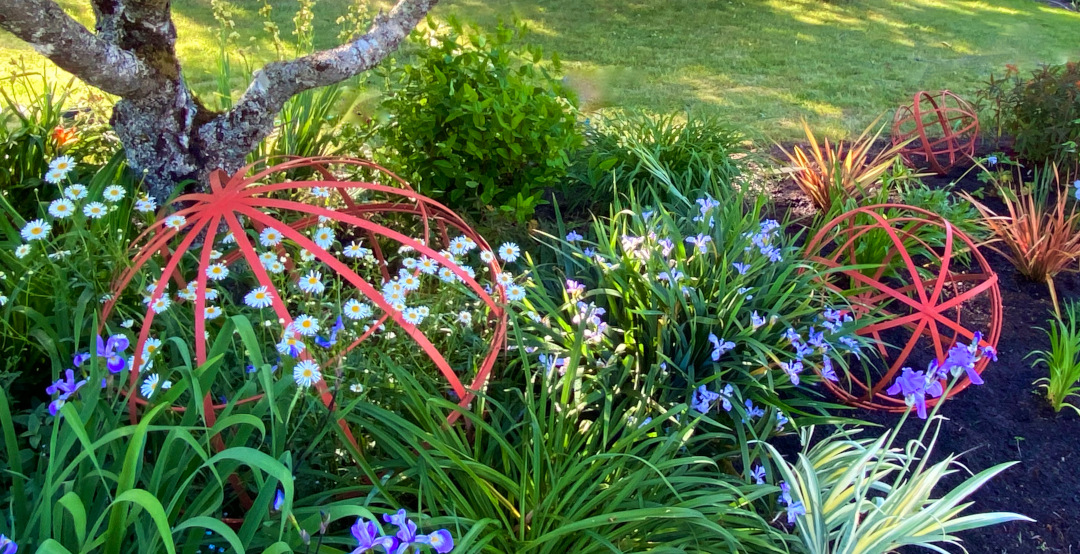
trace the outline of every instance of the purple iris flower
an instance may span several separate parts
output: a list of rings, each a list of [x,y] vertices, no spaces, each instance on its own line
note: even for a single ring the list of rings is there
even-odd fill
[[[796,343],[801,341],[801,337],[799,333],[793,328],[789,328],[785,331],[784,336],[790,343],[794,345]]]
[[[787,520],[789,525],[795,525],[798,516],[806,515],[805,507],[802,501],[796,501],[787,507]]]
[[[945,362],[942,365],[950,371],[954,376],[958,375],[961,371],[966,372],[972,384],[979,385],[983,384],[984,382],[975,370],[975,366],[978,359],[977,352],[966,346],[958,344],[952,347],[947,353]],[[974,341],[972,345],[978,345]]]
[[[0,533],[0,554],[16,554],[18,550],[18,546],[13,540],[8,538],[4,535]]]
[[[777,432],[781,432],[786,424],[790,422],[789,418],[786,417],[782,412],[778,410],[776,414],[777,425],[776,430]]]
[[[764,484],[766,476],[766,472],[765,468],[761,465],[755,465],[751,471],[751,475],[754,479],[756,484]]]
[[[712,361],[718,361],[722,354],[736,347],[735,343],[718,338],[715,334],[710,333],[708,340],[713,346],[713,350],[711,354]]]
[[[852,337],[846,336],[841,336],[838,340],[852,351],[855,352],[859,351],[861,347],[858,341]]]
[[[834,382],[838,382],[838,377],[834,369],[833,364],[830,358],[824,357],[822,364],[821,373],[822,377],[826,379]]]
[[[83,352],[81,353],[76,353],[73,357],[73,366],[77,368],[81,367],[85,363],[91,358],[89,352]]]
[[[126,367],[127,361],[122,355],[129,345],[128,339],[122,335],[113,335],[105,342],[100,335],[97,338],[97,356],[106,359],[106,364],[109,371],[114,374],[118,373]]]
[[[808,343],[813,346],[820,349],[824,352],[828,350],[829,345],[824,338],[824,332],[815,332],[815,327],[810,327],[808,334]]]
[[[285,498],[284,492],[280,489],[278,489],[275,494],[273,502],[273,511],[281,511],[284,504]]]
[[[583,235],[582,235],[575,230],[571,230],[566,236],[566,241],[571,243],[584,239]]]
[[[765,413],[764,409],[754,405],[752,399],[746,399],[744,403],[746,410],[746,416],[742,420],[743,423],[745,423],[747,418],[752,420],[756,417],[763,417]]]
[[[704,414],[709,412],[711,404],[720,398],[720,394],[708,390],[706,385],[700,385],[692,395],[691,406],[694,410]]]
[[[731,399],[733,396],[734,390],[732,384],[728,384],[720,391],[720,397],[722,402],[722,406],[724,410],[730,412],[732,408]]]
[[[780,497],[780,501],[785,505],[790,505],[792,502],[792,498],[790,495],[790,485],[786,481],[782,481],[779,486],[781,490]]]
[[[574,297],[578,295],[583,294],[585,290],[585,285],[574,280],[566,279],[566,291],[569,296]]]
[[[58,398],[52,401],[49,405],[49,411],[51,416],[56,416],[59,410],[74,393],[81,387],[86,384],[87,380],[75,381],[74,370],[68,369],[65,374],[65,378],[60,379],[56,381],[46,389],[46,394],[53,395],[59,393]]]
[[[376,547],[382,547],[386,552],[390,552],[396,548],[397,544],[397,539],[381,535],[374,521],[366,521],[359,517],[351,528],[351,533],[358,543],[358,547],[349,554],[360,554],[368,552],[372,550]]]
[[[800,342],[793,342],[793,346],[795,349],[795,355],[796,359],[801,360],[810,355],[814,354],[814,349],[807,344]]]
[[[803,366],[801,362],[797,360],[792,360],[794,361],[781,363],[781,368],[789,377],[792,384],[798,386],[800,382],[799,374],[803,371]]]
[[[890,388],[886,390],[886,394],[895,395],[899,393],[903,395],[908,406],[915,406],[919,417],[923,420],[927,418],[925,397],[928,395],[934,398],[940,397],[943,392],[942,384],[933,378],[929,381],[922,371],[913,371],[909,367],[904,367],[901,374]]]
[[[663,257],[665,258],[669,257],[671,252],[674,248],[674,243],[672,240],[664,238],[656,242],[661,248],[661,252]]]
[[[745,275],[751,268],[751,264],[747,263],[742,263],[736,262],[731,265],[735,268],[739,275]]]
[[[339,315],[334,325],[331,329],[329,340],[321,336],[317,336],[315,339],[316,344],[327,349],[332,348],[337,342],[337,336],[340,331],[344,330],[344,324],[341,316]]]
[[[707,252],[707,244],[713,240],[710,236],[699,233],[696,237],[687,237],[685,240],[686,243],[695,245],[698,251],[703,254]]]
[[[416,537],[416,542],[429,545],[433,547],[438,554],[445,554],[451,552],[454,546],[453,538],[449,531],[445,529],[440,529],[428,535],[420,535]]]

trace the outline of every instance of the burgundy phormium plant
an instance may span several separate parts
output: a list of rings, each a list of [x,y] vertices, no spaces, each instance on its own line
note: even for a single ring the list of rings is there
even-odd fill
[[[181,261],[187,253],[198,258],[193,295],[195,360],[199,366],[207,361],[206,321],[217,315],[207,298],[208,281],[227,278],[230,268],[243,261],[260,285],[249,294],[259,293],[261,307],[270,307],[281,323],[285,337],[297,330],[296,322],[310,316],[292,314],[255,248],[261,234],[281,233],[271,241],[261,240],[283,260],[291,282],[306,277],[296,274],[292,258],[284,258],[286,240],[300,248],[338,279],[374,306],[373,321],[363,333],[319,367],[312,359],[310,350],[298,349],[292,353],[310,376],[321,377],[320,372],[343,357],[387,323],[392,321],[432,361],[464,408],[473,400],[473,392],[483,387],[506,340],[507,317],[503,302],[497,302],[493,294],[507,298],[502,284],[486,290],[473,276],[471,270],[454,262],[437,245],[448,247],[452,236],[465,239],[483,253],[493,252],[486,242],[450,209],[415,192],[407,183],[379,166],[364,161],[327,157],[293,160],[267,167],[247,166],[231,176],[219,171],[211,175],[209,192],[182,195],[170,204],[176,211],[154,223],[132,243],[133,264],[118,280],[103,310],[102,327],[122,292],[153,258],[160,257],[162,269],[153,286],[134,350],[130,386],[135,389],[154,317],[171,303],[167,293],[170,278],[180,288],[188,287]],[[328,250],[334,241],[332,230],[329,243],[305,233],[309,228],[333,223],[340,225],[339,230],[355,231],[357,239],[365,239],[377,261],[383,284],[392,280],[382,244],[395,243],[439,265],[451,280],[459,280],[478,299],[487,316],[484,323],[490,332],[487,353],[477,365],[475,377],[466,389],[446,359],[418,327],[386,299],[377,287]],[[394,186],[365,182],[336,180],[331,167],[384,174]],[[341,205],[335,209],[275,196],[302,191],[325,197],[335,194]],[[312,170],[322,179],[275,183],[260,182],[275,174],[304,169]],[[408,218],[421,231],[418,239],[384,225],[387,214]],[[216,410],[223,408],[208,392],[203,400],[208,426],[213,424]],[[335,399],[323,379],[311,379],[325,404],[330,407]],[[495,255],[482,256],[493,276],[502,273]],[[128,403],[134,420],[138,405],[146,402],[131,393]],[[379,194],[386,200],[361,202],[357,197]],[[400,276],[407,279],[408,272],[402,268]],[[419,267],[410,274],[419,278]]]

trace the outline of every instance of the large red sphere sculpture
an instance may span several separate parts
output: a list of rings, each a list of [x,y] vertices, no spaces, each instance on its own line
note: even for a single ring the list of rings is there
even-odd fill
[[[375,306],[370,328],[320,366],[323,371],[375,333],[384,323],[396,325],[434,364],[464,408],[486,382],[506,341],[507,318],[504,287],[485,288],[467,270],[444,254],[452,238],[467,237],[482,251],[491,252],[491,247],[452,210],[416,192],[400,178],[368,161],[326,157],[292,160],[274,166],[248,166],[231,175],[218,171],[210,176],[208,192],[182,195],[170,203],[174,211],[158,220],[132,242],[133,264],[114,284],[112,297],[103,307],[102,328],[119,297],[139,272],[146,270],[151,259],[157,259],[162,268],[151,293],[134,350],[133,368],[142,367],[144,348],[157,314],[153,306],[165,295],[170,280],[183,289],[194,279],[193,316],[195,361],[200,365],[207,361],[207,292],[210,266],[222,265],[235,271],[251,271],[269,298],[269,305],[285,330],[291,327],[294,318],[257,251],[258,234],[268,228],[280,232],[280,243],[269,247],[285,260],[285,270],[295,279],[293,260],[286,257],[285,244],[306,250],[333,277],[352,287],[349,292]],[[379,285],[363,277],[338,254],[318,245],[306,232],[311,227],[334,224],[340,232],[365,241],[377,260],[383,284],[392,278],[383,249],[389,245],[409,249],[436,262],[440,268],[447,268],[475,297],[487,317],[477,324],[484,327],[489,346],[467,388],[444,356],[416,325],[410,324],[379,290]],[[392,185],[369,182],[338,180],[335,175],[347,171],[383,174]],[[217,412],[224,408],[208,390],[202,401],[208,426],[213,426]],[[263,181],[286,172],[304,172],[317,178],[277,183]],[[324,405],[332,406],[335,398],[323,379],[314,384]],[[390,227],[389,218],[411,221],[409,234]],[[137,406],[146,403],[136,394],[128,394],[132,418],[137,419]],[[295,198],[336,198],[338,204],[333,207]],[[487,265],[493,277],[502,271],[493,255]],[[131,371],[131,391],[137,390],[138,371]],[[339,423],[349,440],[356,443],[342,419]],[[301,360],[311,359],[309,349],[299,354]],[[259,400],[259,395],[240,402]],[[198,260],[192,273],[192,258]]]
[[[997,277],[972,240],[938,215],[921,209],[895,203],[856,208],[826,223],[806,245],[806,259],[822,267],[827,286],[848,298],[855,320],[866,320],[856,334],[872,338],[887,369],[869,362],[857,362],[836,381],[822,380],[844,403],[864,408],[900,412],[908,409],[904,398],[884,394],[904,366],[915,365],[908,359],[931,354],[943,362],[948,349],[959,342],[970,343],[978,330],[983,336],[980,346],[997,346],[1002,324],[1002,306]],[[965,374],[949,394],[959,393],[971,383]],[[985,356],[974,368],[980,374],[989,361]],[[929,406],[941,399],[927,400]],[[926,370],[925,365],[913,369]]]
[[[961,160],[968,159],[974,154],[975,142],[979,133],[979,124],[976,111],[970,104],[952,92],[942,91],[934,93],[921,91],[916,93],[911,104],[900,107],[895,113],[891,137],[893,145],[905,144],[900,151],[901,155],[908,164],[917,167],[926,167],[943,176]]]

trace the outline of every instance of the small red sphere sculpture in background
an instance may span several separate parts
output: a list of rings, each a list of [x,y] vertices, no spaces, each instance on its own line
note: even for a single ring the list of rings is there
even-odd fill
[[[868,363],[858,371],[845,371],[838,382],[823,380],[824,384],[844,402],[862,408],[900,412],[908,409],[904,398],[888,396],[885,392],[904,366],[911,366],[908,357],[929,347],[938,361],[944,361],[947,351],[958,342],[973,342],[977,330],[982,332],[981,346],[996,347],[1002,327],[1002,306],[997,277],[972,240],[938,215],[918,208],[897,204],[884,204],[857,208],[839,216],[824,225],[809,241],[806,250],[806,260],[829,270],[824,274],[828,286],[848,298],[856,321],[868,317],[872,320],[858,328],[856,334],[874,339],[875,347],[889,366],[884,372]],[[965,374],[950,392],[949,397],[963,390],[971,383]],[[980,374],[990,359],[984,357],[973,369]],[[926,400],[930,407],[942,398]],[[926,237],[935,237],[931,246]]]
[[[915,94],[911,104],[900,107],[895,113],[891,136],[893,146],[907,143],[901,150],[901,155],[907,164],[916,167],[927,167],[939,175],[944,175],[960,161],[973,156],[977,137],[979,133],[979,124],[976,112],[970,104],[950,91],[931,92],[921,91]]]

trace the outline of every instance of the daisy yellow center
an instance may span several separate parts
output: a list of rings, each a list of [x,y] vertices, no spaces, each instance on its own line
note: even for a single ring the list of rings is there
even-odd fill
[[[309,378],[313,376],[313,374],[312,370],[308,369],[304,369],[303,372],[303,376]]]
[[[42,232],[42,228],[40,227],[34,227],[31,229],[31,233],[36,235],[37,234],[41,234]]]
[[[56,169],[61,171],[64,170],[68,169],[69,165],[69,164],[65,162],[61,162],[57,164]]]
[[[309,321],[305,321],[301,323],[303,327],[307,328],[311,327],[311,322]]]
[[[255,297],[257,300],[261,300],[265,298],[265,294],[260,292],[261,293],[256,293]]]
[[[67,206],[63,204],[59,204],[56,209],[58,210],[56,211],[62,212],[67,210]]]
[[[97,207],[92,207],[91,210],[92,213],[100,213],[101,209]],[[178,224],[174,221],[173,224],[174,226]]]
[[[309,284],[315,284],[317,283],[317,279],[316,279],[312,277],[308,279]]]
[[[359,312],[359,306],[353,306],[350,308],[352,312]]]
[[[150,345],[149,344],[146,348],[149,354],[150,353],[154,353],[156,350],[156,346]]]

